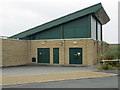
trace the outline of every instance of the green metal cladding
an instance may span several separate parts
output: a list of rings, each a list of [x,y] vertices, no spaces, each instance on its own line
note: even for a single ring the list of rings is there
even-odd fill
[[[90,38],[90,16],[84,16],[84,17],[71,21],[55,27],[49,29],[41,32],[39,33],[37,33],[33,35],[26,37],[30,40],[34,40],[47,39],[59,39],[74,38]]]
[[[77,19],[73,21],[67,23],[63,25],[64,38],[90,38],[90,24],[89,26],[90,23],[89,18],[90,20],[90,16],[85,16],[79,19]]]
[[[91,38],[91,15],[94,15],[99,22],[100,20],[100,22],[102,25],[107,23],[110,20],[108,16],[102,6],[101,3],[99,3],[95,5],[89,7],[73,13],[57,19],[41,25],[36,27],[20,33],[12,36],[10,38],[18,39],[16,38],[23,39],[31,40],[48,39],[56,39],[73,38]]]

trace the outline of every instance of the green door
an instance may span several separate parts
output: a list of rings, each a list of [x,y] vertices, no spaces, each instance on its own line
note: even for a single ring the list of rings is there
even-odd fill
[[[38,63],[50,63],[50,49],[48,48],[38,48]]]
[[[72,64],[82,64],[82,48],[69,48],[69,63]]]
[[[53,63],[55,64],[59,64],[59,48],[53,48]]]

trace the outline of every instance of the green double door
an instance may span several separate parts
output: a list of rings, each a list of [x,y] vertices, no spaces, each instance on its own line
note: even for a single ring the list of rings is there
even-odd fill
[[[69,48],[69,64],[82,64],[82,48]]]
[[[53,63],[55,64],[59,64],[59,48],[53,48]]]
[[[50,49],[48,48],[38,48],[38,63],[50,63]]]

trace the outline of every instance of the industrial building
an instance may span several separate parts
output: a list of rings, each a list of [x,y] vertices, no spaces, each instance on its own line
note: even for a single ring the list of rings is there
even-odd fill
[[[108,44],[103,41],[103,32],[102,25],[104,25],[110,21],[109,17],[100,3],[97,4],[89,7],[57,19],[46,23],[23,32],[17,34],[12,36],[7,39],[1,39],[2,45],[2,53],[1,55],[2,59],[1,66],[13,66],[31,64],[41,64],[70,65],[88,65],[93,65],[99,62],[99,57],[106,47],[107,45]]]

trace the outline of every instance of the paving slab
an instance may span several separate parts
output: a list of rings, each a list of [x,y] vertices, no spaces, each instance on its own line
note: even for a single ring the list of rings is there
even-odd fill
[[[97,89],[92,89],[95,88],[101,88],[97,90],[118,90],[119,89],[111,89],[114,88],[118,88],[118,83],[119,85],[118,80],[118,76],[113,76],[111,77],[102,77],[92,78],[80,79],[64,80],[58,81],[48,82],[44,82],[28,83],[24,84],[10,85],[5,85],[1,88],[19,88],[21,90],[24,88],[24,89],[27,88],[33,89],[38,88],[41,90],[42,87],[42,89],[45,88],[72,88],[71,90],[74,88],[85,88],[85,90],[87,89],[87,90],[91,89],[89,90],[95,90]]]
[[[100,72],[85,71],[81,71],[83,72],[70,72],[60,73],[46,74],[32,75],[15,76],[3,76],[2,79],[2,83],[0,83],[2,85],[8,85],[19,84],[28,83],[43,82],[47,82],[54,81],[63,80],[78,79],[90,78],[103,77],[113,76],[117,76],[117,74],[106,73]]]

